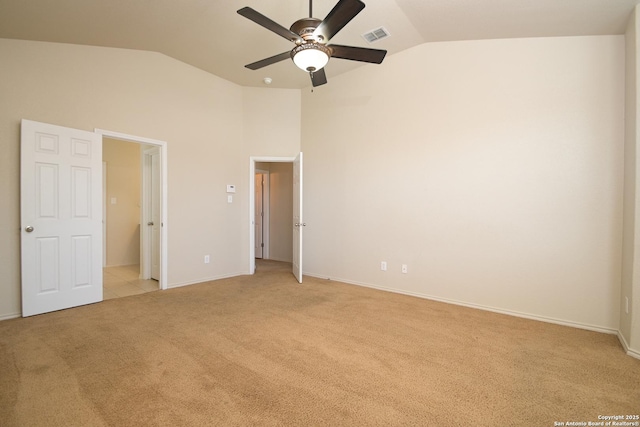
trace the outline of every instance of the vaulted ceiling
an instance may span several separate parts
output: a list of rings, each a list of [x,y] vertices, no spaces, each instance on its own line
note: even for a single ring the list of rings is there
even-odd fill
[[[9,38],[145,50],[159,52],[243,86],[263,86],[264,76],[272,79],[272,87],[301,88],[310,85],[309,76],[288,60],[254,71],[247,69],[243,65],[290,50],[292,43],[237,14],[238,9],[248,5],[288,29],[294,21],[309,16],[309,0],[0,0],[0,38]],[[623,34],[630,14],[640,0],[363,0],[367,7],[333,38],[333,43],[388,50],[388,56],[427,42],[483,39]],[[371,67],[378,66],[333,58],[325,69],[330,85],[331,77],[361,66]],[[338,0],[314,0],[313,16],[323,20]],[[391,36],[370,45],[362,36],[365,32],[384,26]]]

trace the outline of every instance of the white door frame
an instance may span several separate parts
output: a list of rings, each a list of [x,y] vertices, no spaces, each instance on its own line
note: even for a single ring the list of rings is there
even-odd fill
[[[163,290],[167,290],[167,278],[168,264],[167,260],[168,248],[168,235],[167,182],[167,143],[163,141],[116,132],[95,128],[94,132],[105,137],[130,142],[155,146],[159,147],[160,151],[161,173],[161,192],[160,196],[161,212],[160,253],[160,273],[159,288]]]
[[[256,164],[257,162],[278,163],[293,163],[296,157],[274,157],[250,156],[249,175],[249,245],[249,249],[248,270],[249,274],[255,274],[255,222],[254,218],[255,214],[255,182]]]
[[[108,167],[107,162],[102,161],[102,180],[103,178],[102,187],[103,194],[102,201],[103,199],[102,210],[102,226],[103,238],[102,246],[103,248],[102,263],[103,269],[107,264],[107,233],[106,229],[107,223],[107,187]]]

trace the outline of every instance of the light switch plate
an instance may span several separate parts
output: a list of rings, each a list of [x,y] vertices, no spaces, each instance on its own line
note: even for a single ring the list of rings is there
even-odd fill
[[[236,186],[234,185],[227,185],[226,188],[227,193],[235,193],[236,191]]]

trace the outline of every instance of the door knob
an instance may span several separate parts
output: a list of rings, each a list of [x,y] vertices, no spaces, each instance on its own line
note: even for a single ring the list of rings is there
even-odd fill
[[[29,233],[33,232],[34,231],[34,227],[32,226],[27,226],[26,228],[25,226],[25,231]]]
[[[150,221],[146,224],[149,226],[153,226],[154,224],[154,222],[152,221]]]

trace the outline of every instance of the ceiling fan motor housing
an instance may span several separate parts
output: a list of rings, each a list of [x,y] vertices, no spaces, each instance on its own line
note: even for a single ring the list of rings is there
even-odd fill
[[[301,36],[303,40],[296,43],[301,44],[305,42],[325,42],[324,38],[321,34],[316,38],[312,35],[316,29],[322,21],[316,18],[303,18],[295,22],[294,22],[290,28],[291,31]]]

